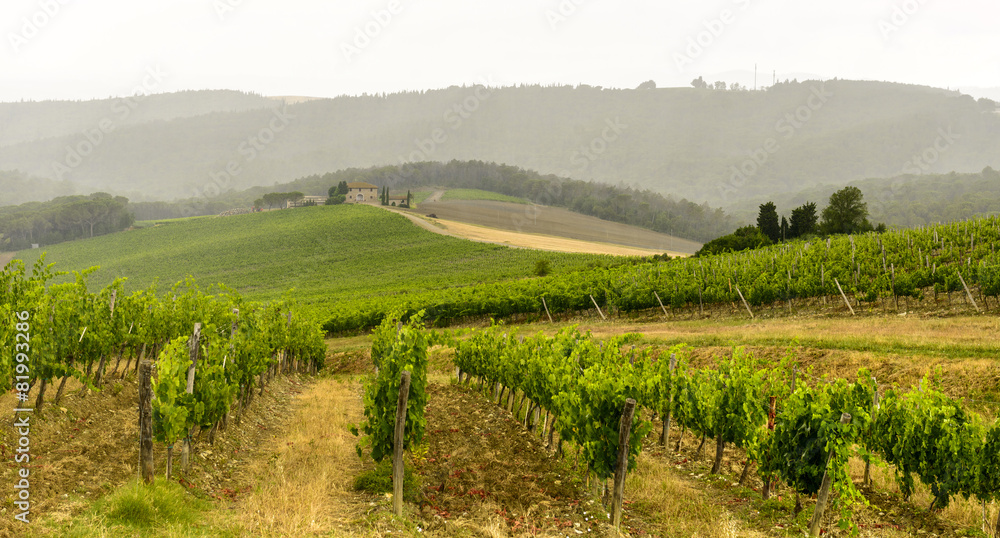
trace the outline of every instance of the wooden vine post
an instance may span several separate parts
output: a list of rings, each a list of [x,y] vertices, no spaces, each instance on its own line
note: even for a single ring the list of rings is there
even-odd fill
[[[666,318],[668,314],[666,309],[661,299],[658,295],[658,294],[654,289],[654,295],[658,301],[660,306],[664,313],[664,314]]]
[[[189,340],[189,354],[191,362],[188,368],[187,377],[186,394],[193,394],[200,339],[201,323],[195,323],[193,333]],[[191,444],[192,429],[187,431],[183,442],[182,453],[182,472],[188,472]]]
[[[964,280],[959,270],[957,273],[969,300],[973,305],[978,313],[980,310],[977,304],[974,300],[969,289]]]
[[[548,318],[550,323],[554,323],[550,313],[548,307],[547,309],[547,304],[545,300],[544,295],[542,298],[543,306],[545,309]]]
[[[840,293],[845,303],[849,309],[853,317],[855,313],[847,298],[845,293],[843,291],[838,279],[835,278],[835,282]]]
[[[743,304],[750,315],[752,319],[754,319],[754,315],[751,310],[747,303],[738,286],[737,284],[735,287],[738,294]]]
[[[636,400],[628,398],[620,421],[619,448],[614,479],[614,483],[612,503],[612,523],[616,529],[620,528],[622,517],[622,509],[623,493],[628,464],[629,443],[633,418],[635,412]]]
[[[768,418],[767,427],[772,436],[775,428],[776,406],[776,396],[769,396]],[[763,500],[769,500],[773,486],[773,481],[769,480],[763,484],[762,491],[762,496]]]
[[[403,513],[403,486],[404,478],[403,449],[408,396],[411,374],[408,370],[402,372],[396,412],[396,417],[393,444],[392,478],[393,486],[393,510],[395,515],[401,517]]]
[[[809,527],[809,535],[813,537],[818,537],[820,532],[820,526],[829,498],[830,489],[832,485],[832,479],[829,468],[829,465],[833,458],[833,454],[829,454],[827,462],[827,467],[819,490],[817,494],[817,501],[813,515]],[[840,424],[849,424],[853,417],[847,413],[843,413],[840,420]]]
[[[603,320],[607,319],[598,305],[592,295],[590,295],[590,297],[594,305],[597,309]]]
[[[873,423],[874,422],[876,413],[879,408],[879,391],[876,379],[871,377],[874,387],[871,415]],[[870,456],[866,459],[863,480],[863,485],[871,485],[870,469],[871,465]]]
[[[660,439],[660,444],[665,447],[667,445],[672,415],[672,409],[669,409],[666,414],[663,421],[663,427]],[[671,352],[669,367],[669,371],[672,377],[676,367],[676,354]]]
[[[139,434],[140,439],[139,462],[139,467],[142,479],[147,484],[152,484],[154,480],[153,441],[153,432],[151,410],[152,389],[151,384],[152,362],[144,361],[140,364],[139,377]]]

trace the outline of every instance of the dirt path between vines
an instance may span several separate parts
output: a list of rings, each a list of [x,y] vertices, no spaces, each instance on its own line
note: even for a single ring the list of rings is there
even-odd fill
[[[69,520],[83,511],[95,500],[107,494],[137,475],[138,451],[137,386],[133,370],[124,373],[124,362],[120,372],[110,372],[100,392],[85,390],[76,380],[70,380],[58,406],[53,402],[57,387],[48,387],[42,411],[30,414],[30,484],[32,529],[39,535],[48,535],[47,525]],[[267,441],[280,435],[287,420],[286,409],[302,389],[304,381],[297,376],[281,376],[265,388],[263,396],[256,396],[239,422],[231,420],[228,429],[218,434],[215,444],[210,446],[205,435],[196,435],[188,477],[185,481],[180,471],[180,443],[174,452],[175,480],[179,480],[196,493],[225,503],[246,494],[256,477],[247,473],[248,462],[262,458],[261,450]],[[19,441],[11,421],[5,421],[0,427],[0,452],[8,463],[0,469],[0,484],[13,485],[22,465],[13,462],[13,450]],[[162,444],[154,443],[155,480],[164,480],[166,451]],[[17,535],[19,530],[11,516],[0,519],[0,536]],[[0,395],[0,409],[12,409],[16,406],[12,393]],[[4,499],[11,500],[14,489],[4,491]],[[30,403],[33,407],[36,392],[33,388]]]

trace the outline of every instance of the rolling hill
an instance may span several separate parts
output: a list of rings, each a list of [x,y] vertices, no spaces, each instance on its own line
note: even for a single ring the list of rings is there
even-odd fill
[[[211,199],[225,189],[267,185],[332,170],[419,161],[486,160],[579,179],[628,184],[715,205],[741,198],[898,174],[933,149],[932,157],[921,160],[921,172],[978,171],[989,165],[1000,168],[1000,118],[991,102],[936,88],[876,82],[834,80],[780,83],[764,91],[724,91],[687,88],[624,90],[589,87],[462,87],[388,95],[343,97],[290,104],[279,109],[263,109],[255,100],[243,111],[215,112],[121,126],[103,136],[100,144],[86,155],[75,156],[87,141],[79,126],[93,124],[93,115],[80,125],[33,128],[24,121],[10,123],[0,151],[0,167],[129,196],[134,201],[196,196]],[[13,104],[6,105],[7,117],[52,117],[63,104]],[[154,115],[158,104],[150,98],[147,109]]]
[[[532,276],[536,261],[547,258],[556,272],[615,262],[610,256],[542,252],[474,242],[435,234],[415,226],[404,217],[375,207],[345,205],[293,209],[227,217],[204,217],[55,245],[44,249],[47,262],[56,263],[55,270],[68,271],[101,266],[91,277],[93,286],[105,286],[117,278],[127,278],[126,289],[135,290],[157,283],[162,290],[191,275],[203,286],[223,284],[252,299],[268,300],[289,295],[322,310],[339,302],[462,286],[473,282],[514,280]],[[19,252],[18,257],[30,265],[44,252],[40,249]]]

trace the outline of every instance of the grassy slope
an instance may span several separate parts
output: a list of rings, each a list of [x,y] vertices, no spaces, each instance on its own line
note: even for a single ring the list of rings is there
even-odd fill
[[[416,291],[531,276],[537,259],[548,258],[556,270],[583,266],[604,256],[565,254],[514,249],[442,236],[420,229],[401,216],[368,206],[345,205],[304,208],[219,218],[193,219],[48,247],[47,261],[56,263],[56,270],[76,270],[100,264],[92,284],[104,286],[117,277],[128,277],[128,289],[144,288],[159,278],[162,289],[192,274],[202,286],[222,283],[254,299],[273,299],[294,288],[293,296],[306,302],[327,303],[406,291]],[[31,264],[42,251],[23,251],[25,262]]]

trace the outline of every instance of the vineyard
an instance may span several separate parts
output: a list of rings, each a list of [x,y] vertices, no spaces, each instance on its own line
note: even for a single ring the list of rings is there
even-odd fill
[[[193,274],[204,284],[222,283],[250,300],[265,301],[293,298],[305,309],[327,319],[332,308],[367,301],[393,303],[428,290],[460,289],[472,282],[517,280],[531,275],[537,259],[548,259],[556,271],[570,271],[617,262],[611,256],[548,253],[484,244],[447,237],[421,230],[402,216],[361,204],[299,208],[223,218],[207,217],[168,221],[161,225],[21,252],[18,256],[30,267],[42,253],[62,271],[83,270],[99,263],[100,267],[90,275],[90,285],[104,287],[123,277],[126,292],[147,288],[155,282],[178,282]]]
[[[657,443],[663,446],[672,443],[670,427],[681,428],[674,450],[678,452],[685,432],[701,438],[700,454],[708,438],[716,443],[712,474],[719,473],[725,450],[736,446],[745,456],[740,485],[746,482],[753,468],[764,485],[761,494],[766,501],[780,483],[796,492],[795,515],[802,509],[799,495],[818,497],[809,525],[811,536],[830,524],[846,530],[857,529],[851,512],[867,502],[847,473],[848,460],[855,456],[866,463],[863,485],[870,485],[869,468],[876,460],[893,466],[900,491],[908,501],[918,479],[934,495],[930,509],[946,507],[955,497],[973,498],[985,505],[1000,499],[1000,425],[965,409],[963,403],[941,393],[928,378],[915,388],[882,387],[863,368],[854,380],[815,377],[800,368],[792,351],[780,363],[768,365],[738,348],[712,368],[694,368],[688,363],[686,346],[676,346],[661,353],[631,345],[639,335],[628,334],[601,342],[571,326],[552,336],[521,336],[512,328],[493,326],[446,342],[455,348],[454,359],[460,382],[473,385],[496,404],[516,416],[558,456],[582,459],[590,489],[614,512],[608,483],[618,468],[631,470],[654,421],[662,424]],[[381,349],[392,348],[394,360],[376,359],[379,369],[365,399],[372,455],[377,461],[392,450],[391,425],[395,419],[386,402],[394,402],[400,385],[391,383],[402,368],[412,368],[418,377],[425,378],[427,343],[447,341],[435,336],[419,337],[412,321],[402,333],[393,323],[384,323],[377,332],[372,357],[389,357]],[[415,430],[405,438],[409,450],[423,437],[423,410],[426,400],[422,384],[409,389],[417,403],[407,411],[407,422],[414,420]],[[623,416],[629,402],[637,402],[641,412]],[[1000,532],[1000,518],[992,525]],[[833,515],[823,519],[828,507]]]
[[[187,465],[195,428],[213,444],[217,430],[225,429],[232,414],[238,421],[244,409],[275,375],[286,372],[317,372],[324,364],[326,349],[319,323],[301,313],[293,303],[252,303],[223,288],[211,296],[190,279],[178,283],[162,295],[153,287],[126,294],[121,279],[96,292],[88,292],[88,271],[74,273],[72,282],[51,284],[58,275],[40,259],[30,271],[16,260],[3,272],[1,312],[5,319],[17,321],[1,325],[0,345],[17,353],[5,354],[0,365],[0,389],[14,389],[25,406],[32,405],[33,413],[41,413],[49,402],[58,407],[68,380],[74,378],[85,387],[96,391],[108,382],[109,371],[123,377],[151,360],[157,372],[152,382],[152,434],[168,448],[167,477],[171,476],[171,450],[178,441],[183,441],[183,465]],[[59,381],[54,397],[46,390]],[[26,400],[30,392],[35,401]]]
[[[973,310],[997,309],[1000,277],[996,246],[1000,237],[1000,217],[906,230],[794,242],[753,251],[698,258],[685,258],[659,262],[603,256],[544,253],[475,243],[431,234],[414,226],[401,217],[366,207],[332,207],[270,212],[224,219],[201,219],[51,247],[50,258],[62,269],[82,270],[103,251],[116,251],[91,278],[101,287],[127,275],[126,290],[150,285],[157,277],[174,282],[196,273],[202,281],[221,282],[251,299],[267,301],[289,296],[320,318],[327,333],[351,333],[375,327],[392,311],[426,311],[428,321],[440,326],[471,318],[522,316],[534,320],[546,315],[566,316],[600,307],[609,314],[702,312],[713,307],[736,305],[742,312],[778,307],[792,311],[804,303],[818,301],[847,315],[869,311],[904,312],[910,304],[931,300],[936,304],[963,303]],[[540,258],[552,261],[552,275],[534,278],[533,267]],[[31,264],[36,255],[30,250],[24,260]],[[266,253],[265,259],[254,258],[254,252]]]
[[[344,332],[377,325],[392,309],[426,310],[430,319],[444,323],[468,317],[504,317],[518,314],[571,313],[591,309],[595,300],[606,311],[626,314],[645,310],[703,308],[710,305],[747,303],[747,308],[778,304],[792,308],[795,302],[818,297],[853,313],[855,308],[904,310],[908,302],[932,294],[935,302],[963,298],[989,309],[989,300],[1000,297],[1000,259],[995,249],[1000,240],[1000,216],[971,221],[906,230],[794,242],[753,251],[699,258],[674,259],[667,262],[630,264],[572,272],[561,272],[544,278],[487,283],[444,291],[431,291],[385,300],[359,300],[339,306],[324,325],[329,332]]]

